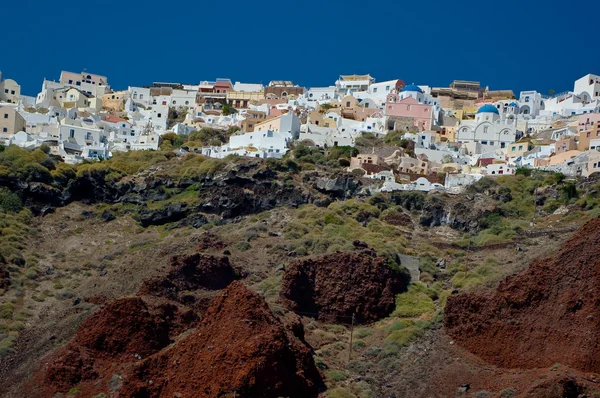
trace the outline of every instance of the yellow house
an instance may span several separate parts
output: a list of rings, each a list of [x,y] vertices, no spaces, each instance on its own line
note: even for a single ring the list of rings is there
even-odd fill
[[[0,107],[0,136],[4,136],[6,139],[8,135],[15,134],[20,131],[25,131],[25,120],[14,108],[7,106],[3,107]]]
[[[281,127],[281,115],[276,117],[268,119],[264,122],[258,123],[254,126],[254,131],[265,131],[269,130],[277,132],[279,132]]]
[[[125,91],[121,91],[105,94],[102,97],[102,108],[109,110],[116,111],[123,111],[126,99],[128,95],[128,91],[124,90]]]
[[[308,123],[310,123],[320,127],[333,128],[337,128],[337,124],[335,120],[329,117],[324,117],[320,112],[316,111],[310,111],[307,118]]]
[[[246,107],[250,101],[257,101],[265,98],[265,94],[264,90],[258,91],[249,92],[241,91],[235,91],[231,90],[226,92],[226,96],[227,102],[231,105],[237,108]]]
[[[530,140],[521,140],[511,144],[507,148],[507,157],[516,157],[523,156],[527,152],[533,149],[534,147]]]
[[[465,107],[462,109],[454,109],[450,112],[450,116],[452,116],[460,120],[473,120],[479,108],[475,107]]]
[[[72,89],[67,90],[61,101],[61,106],[68,109],[73,108],[84,108],[89,107],[91,95],[90,95],[79,90],[74,88],[70,88]]]
[[[0,101],[11,103],[17,103],[20,98],[20,85],[17,84],[17,82],[11,79],[2,80],[2,76],[0,72]]]

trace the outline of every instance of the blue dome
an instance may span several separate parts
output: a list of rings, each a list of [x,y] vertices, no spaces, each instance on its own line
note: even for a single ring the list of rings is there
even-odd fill
[[[499,111],[498,110],[495,106],[487,104],[478,109],[477,114],[482,113],[494,113],[499,115]]]
[[[403,92],[417,92],[422,94],[424,92],[416,85],[407,85],[400,91]]]
[[[512,102],[508,105],[512,107],[517,107],[518,105],[514,102]]]

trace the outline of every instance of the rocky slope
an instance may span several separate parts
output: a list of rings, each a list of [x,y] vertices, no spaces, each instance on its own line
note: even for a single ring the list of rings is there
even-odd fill
[[[534,261],[528,269],[503,281],[495,291],[450,296],[446,307],[444,324],[447,330],[457,343],[490,362],[503,367],[514,368],[548,367],[558,363],[570,366],[581,371],[600,372],[600,359],[597,349],[600,343],[600,219],[594,219],[581,228],[563,247],[556,256]]]
[[[212,302],[197,330],[168,349],[141,362],[126,376],[120,396],[129,397],[205,397],[230,396],[279,397],[315,397],[322,384],[321,378],[315,366],[309,348],[288,330],[272,312],[262,298],[249,290],[238,282],[234,282]]]
[[[390,314],[395,306],[395,296],[406,288],[409,279],[405,273],[391,270],[385,259],[378,257],[373,250],[368,249],[359,252],[349,253],[337,253],[298,260],[289,264],[282,278],[281,299],[288,309],[306,315],[333,322],[350,323],[354,313],[356,323],[362,323],[374,321]]]
[[[229,261],[229,257],[221,257],[209,256],[197,253],[192,255],[173,256],[166,272],[162,271],[152,278],[144,281],[137,295],[159,296],[184,303],[191,304],[204,301],[208,297],[213,296],[204,294],[208,290],[219,290],[226,287],[233,281],[240,278],[240,271],[234,268]]]
[[[45,361],[39,377],[40,381],[38,386],[32,386],[35,391],[31,394],[49,396],[56,392],[67,392],[76,385],[87,391],[99,391],[100,381],[111,378],[113,372],[120,372],[125,367],[162,349],[172,342],[172,337],[182,329],[190,328],[195,316],[183,316],[176,306],[151,306],[138,297],[118,299],[109,303],[102,309],[90,317],[82,324],[74,338],[64,347],[55,352]]]

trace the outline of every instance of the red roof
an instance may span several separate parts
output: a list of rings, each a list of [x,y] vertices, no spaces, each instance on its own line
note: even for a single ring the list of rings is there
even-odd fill
[[[104,121],[109,123],[113,123],[118,124],[116,123],[121,123],[126,122],[124,123],[132,124],[126,120],[114,115],[109,115],[103,119]]]

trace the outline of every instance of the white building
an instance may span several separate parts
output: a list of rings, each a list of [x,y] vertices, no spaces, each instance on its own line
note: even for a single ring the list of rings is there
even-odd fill
[[[141,104],[144,106],[149,106],[152,99],[150,93],[150,88],[139,87],[135,87],[129,86],[128,90],[130,97],[134,103]]]
[[[386,179],[380,191],[385,192],[389,192],[401,190],[410,191],[417,191],[428,192],[434,190],[445,190],[444,185],[437,183],[432,183],[424,177],[420,177],[414,181],[407,184],[400,184],[396,182],[394,177],[392,173],[389,172],[384,175]]]
[[[535,117],[539,115],[540,111],[544,109],[544,102],[541,94],[536,91],[524,91],[520,93],[518,104],[519,104],[519,114],[526,116],[529,115]]]
[[[513,115],[501,115],[496,107],[492,105],[485,105],[477,111],[475,120],[463,120],[457,128],[457,141],[463,143],[473,142],[496,147],[504,148],[509,144],[521,138],[522,133],[516,130],[516,117]]]
[[[591,74],[589,74],[575,81],[574,86],[573,92],[582,98],[583,102],[589,102],[593,100],[600,99],[600,76]]]
[[[367,74],[368,75],[341,75],[335,84],[337,89],[340,96],[344,96],[355,92],[368,90],[369,86],[375,82],[374,78]]]
[[[264,90],[264,86],[262,84],[246,83],[236,82],[233,86],[233,90],[236,92],[260,92]]]
[[[586,94],[563,93],[546,100],[544,110],[540,112],[543,115],[553,116],[557,115],[565,117],[589,113],[596,113],[600,111],[600,99],[589,99]],[[584,100],[584,96],[588,98],[588,100]]]
[[[354,140],[351,134],[338,131],[339,130],[318,126],[310,123],[302,127],[306,126],[306,131],[301,132],[298,140],[310,146],[322,147],[347,146],[354,146]]]

